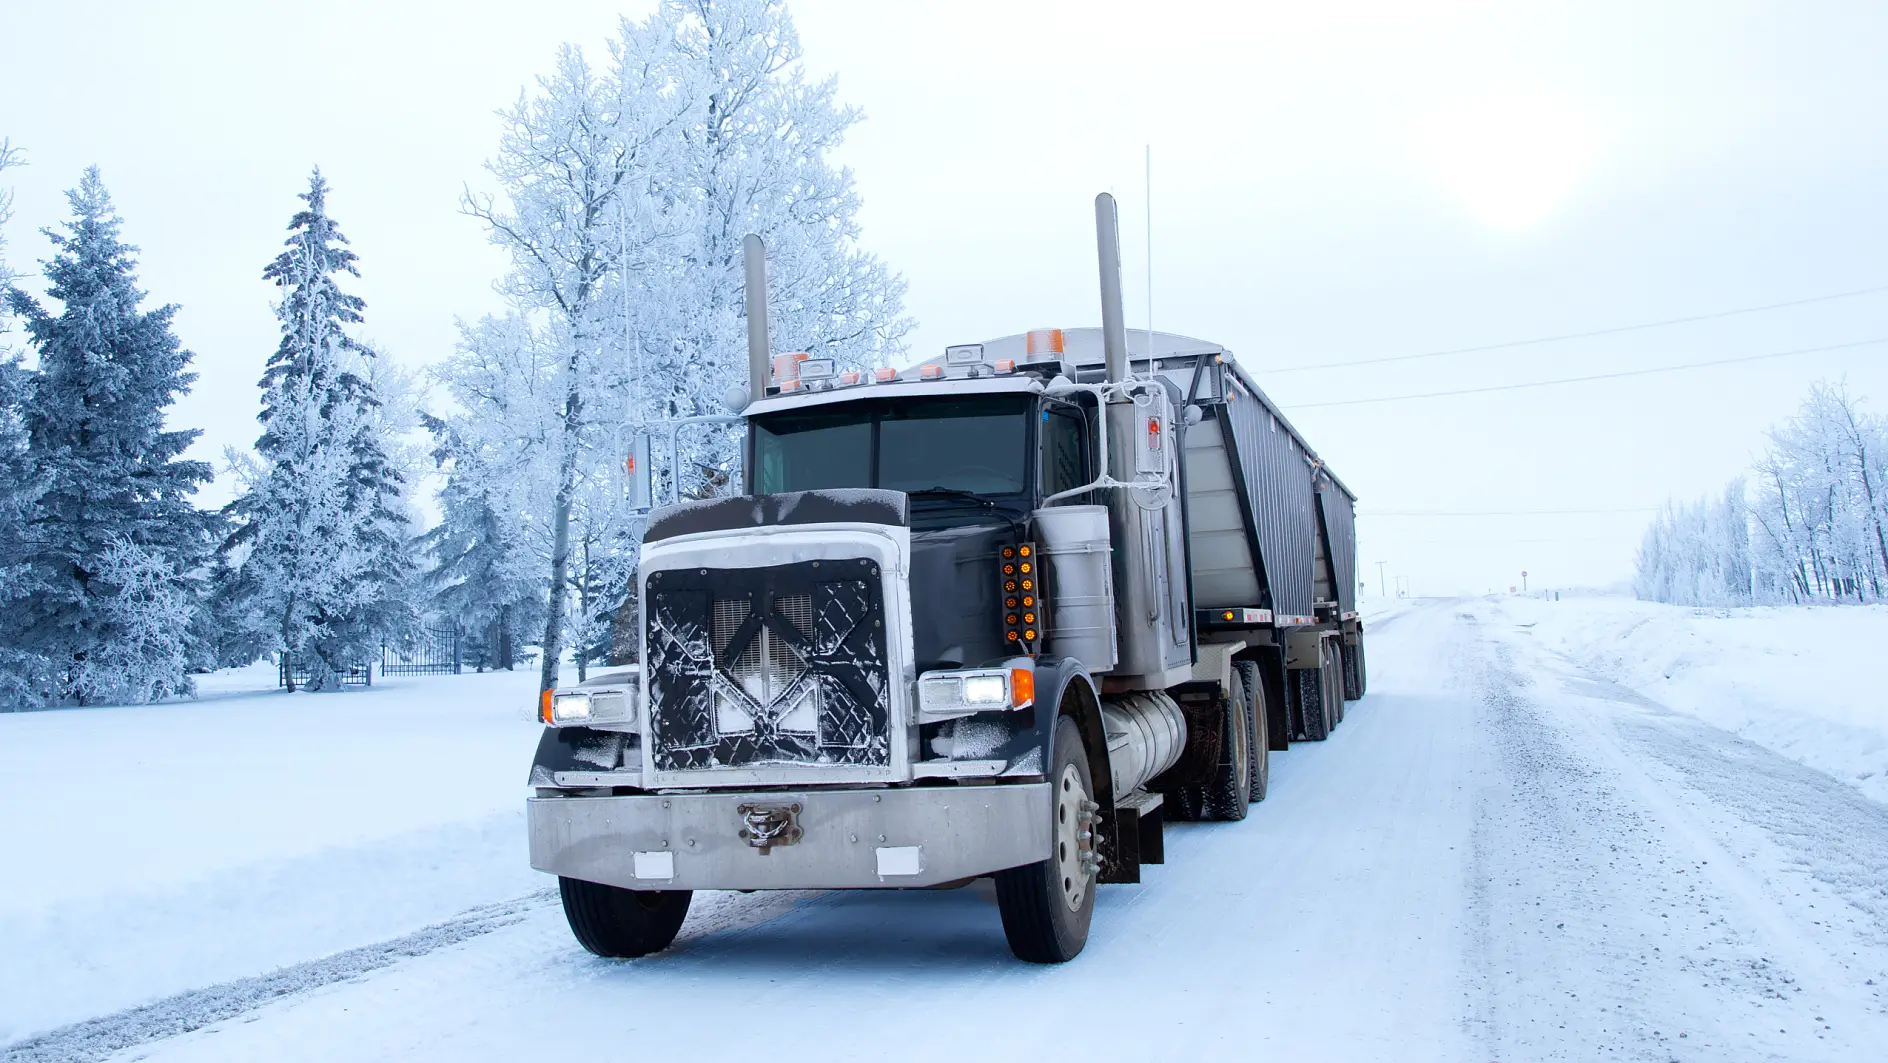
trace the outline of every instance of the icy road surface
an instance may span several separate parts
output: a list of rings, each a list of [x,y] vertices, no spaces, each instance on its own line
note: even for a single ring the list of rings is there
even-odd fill
[[[1008,957],[989,889],[907,893],[701,894],[675,948],[649,960],[615,964],[581,952],[547,894],[525,895],[411,935],[14,1042],[6,1058],[198,1060],[484,1060],[630,1058],[658,1060],[1271,1059],[1302,1060],[1876,1060],[1888,1057],[1888,809],[1844,783],[1588,671],[1535,634],[1537,606],[1474,600],[1419,603],[1370,629],[1372,689],[1330,741],[1274,754],[1271,795],[1245,822],[1170,827],[1167,865],[1148,869],[1144,885],[1104,887],[1086,954],[1064,967],[1027,967]]]

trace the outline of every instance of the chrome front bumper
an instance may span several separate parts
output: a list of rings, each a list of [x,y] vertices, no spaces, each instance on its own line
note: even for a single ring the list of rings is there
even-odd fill
[[[527,802],[532,867],[553,874],[635,889],[762,889],[923,887],[963,879],[1047,859],[1051,850],[1051,787],[1047,782],[1007,785],[778,792],[534,798]],[[780,835],[764,850],[751,838],[756,817],[775,817]]]

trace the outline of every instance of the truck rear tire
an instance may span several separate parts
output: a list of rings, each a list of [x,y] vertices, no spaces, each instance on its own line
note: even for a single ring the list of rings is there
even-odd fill
[[[1019,959],[1034,963],[1061,963],[1076,957],[1085,945],[1092,919],[1098,874],[1094,871],[1092,834],[1099,825],[1090,766],[1075,721],[1065,715],[1057,720],[1052,743],[1052,763],[1048,777],[1055,787],[1051,810],[1054,850],[1047,860],[997,872],[994,879],[1002,923],[1011,951]]]
[[[563,909],[574,936],[585,949],[600,957],[623,959],[645,956],[665,949],[673,942],[687,914],[693,892],[688,890],[652,891],[634,890],[559,876],[559,888]]]
[[[1234,664],[1244,683],[1250,705],[1249,717],[1252,722],[1249,761],[1249,801],[1255,803],[1265,799],[1269,783],[1269,758],[1270,742],[1267,704],[1259,665],[1253,661],[1239,661]]]
[[[1251,721],[1252,702],[1246,686],[1244,673],[1235,666],[1231,671],[1231,684],[1224,702],[1220,763],[1205,792],[1208,818],[1223,821],[1236,821],[1245,819],[1250,802],[1254,739]]]
[[[1361,638],[1356,644],[1344,644],[1341,651],[1344,691],[1344,697],[1347,702],[1361,699],[1364,695]]]

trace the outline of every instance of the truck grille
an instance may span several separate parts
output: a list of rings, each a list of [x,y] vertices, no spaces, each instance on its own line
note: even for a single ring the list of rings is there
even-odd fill
[[[799,563],[756,569],[664,570],[649,575],[646,640],[651,749],[656,771],[733,768],[782,763],[888,766],[889,689],[882,596],[876,562],[861,559]]]

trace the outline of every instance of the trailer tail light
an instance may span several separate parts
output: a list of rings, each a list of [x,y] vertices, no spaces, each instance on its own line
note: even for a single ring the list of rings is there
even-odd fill
[[[1001,547],[1000,558],[1004,609],[1003,622],[1005,642],[1033,655],[1041,651],[1040,643],[1046,627],[1045,618],[1039,605],[1039,561],[1034,543],[1021,543]]]
[[[1148,446],[1151,451],[1157,451],[1161,449],[1161,429],[1158,417],[1149,417],[1147,423]]]

